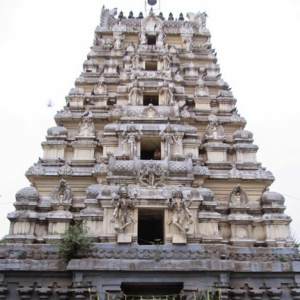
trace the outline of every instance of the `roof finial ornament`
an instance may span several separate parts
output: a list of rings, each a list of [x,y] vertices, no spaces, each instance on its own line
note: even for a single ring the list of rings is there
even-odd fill
[[[145,11],[147,15],[150,11],[155,11],[155,13],[159,13],[157,12],[160,11],[160,0],[145,0]]]

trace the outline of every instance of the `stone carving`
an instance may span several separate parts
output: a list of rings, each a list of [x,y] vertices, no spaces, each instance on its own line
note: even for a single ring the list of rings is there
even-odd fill
[[[206,130],[205,137],[208,140],[223,140],[224,138],[224,129],[223,127],[218,120],[218,119],[215,115],[211,115],[209,118],[209,122],[208,126]]]
[[[163,186],[165,182],[166,176],[168,175],[168,171],[167,170],[162,164],[158,164],[154,162],[150,161],[142,165],[141,169],[139,171],[138,182],[143,186],[152,186],[154,187]]]
[[[78,136],[81,137],[94,137],[95,135],[95,128],[93,120],[93,115],[91,111],[86,111],[82,116],[82,120],[79,126],[79,132]]]
[[[179,133],[175,130],[174,130],[172,126],[168,123],[166,127],[162,130],[161,129],[160,135],[162,139],[164,142],[164,157],[166,157],[170,158],[171,154],[172,154],[171,149],[172,145],[178,144],[179,145],[182,141],[182,137],[177,134]]]
[[[198,84],[195,91],[195,96],[204,97],[210,96],[209,95],[209,90],[207,86],[205,84],[202,78],[200,77],[197,82]]]
[[[178,190],[173,192],[172,196],[173,197],[168,200],[168,208],[172,211],[173,215],[172,214],[172,219],[169,224],[170,225],[174,225],[182,234],[186,235],[189,229],[189,225],[193,223],[191,211],[190,212],[189,208],[191,204],[191,200],[184,197],[182,191]]]
[[[187,17],[189,21],[197,24],[198,26],[199,24],[199,30],[202,31],[207,30],[206,27],[206,22],[207,14],[205,12],[201,13],[202,12],[194,13],[190,13],[192,12],[188,13],[187,12]]]
[[[52,194],[52,196],[53,202],[57,203],[60,205],[64,205],[64,204],[68,205],[71,204],[72,200],[72,193],[71,189],[67,183],[68,182],[64,179],[61,179],[58,186],[55,188]]]
[[[188,23],[184,23],[180,31],[181,31],[181,35],[185,50],[189,52],[192,50],[193,38],[194,31],[192,25]]]
[[[129,99],[128,104],[131,105],[139,105],[143,90],[141,89],[143,88],[138,87],[138,82],[139,81],[135,80],[130,88],[129,95]]]
[[[35,176],[44,175],[46,171],[44,167],[40,164],[42,163],[36,163],[28,169],[26,173],[26,176]]]
[[[96,86],[96,88],[95,86],[92,92],[92,95],[103,95],[107,94],[107,88],[103,81],[104,81],[103,78],[101,78]]]
[[[248,203],[248,199],[247,195],[242,188],[238,185],[232,190],[232,191],[229,198],[229,203],[233,205],[246,205]]]
[[[164,105],[174,105],[174,96],[172,90],[172,88],[170,84],[164,81],[164,82],[160,88],[159,91],[159,95],[162,95],[164,99]]]
[[[159,49],[160,48],[164,46],[165,36],[164,32],[161,30],[158,35],[157,38],[156,45]]]
[[[107,28],[109,27],[109,22],[110,22],[112,21],[110,20],[115,18],[113,17],[117,15],[117,8],[110,9],[106,9],[103,5],[101,13],[101,24],[100,22],[101,27],[106,29]]]
[[[121,50],[122,48],[122,44],[124,39],[124,35],[123,32],[126,31],[126,26],[120,24],[120,21],[119,23],[113,26],[112,31],[113,29],[114,45],[114,49],[117,50]]]
[[[69,163],[67,161],[63,166],[58,169],[57,174],[61,176],[71,176],[73,174],[73,170]]]
[[[134,158],[138,157],[138,153],[137,144],[143,134],[142,133],[134,124],[129,124],[126,129],[123,132],[121,135],[123,138],[122,144],[127,144],[129,148],[129,155],[130,159],[134,159]]]
[[[112,206],[114,207],[113,217],[112,222],[116,223],[114,227],[117,232],[124,232],[127,227],[135,222],[132,216],[131,211],[134,209],[135,205],[136,193],[134,199],[130,197],[127,186],[121,186],[118,191],[118,192],[113,194]]]

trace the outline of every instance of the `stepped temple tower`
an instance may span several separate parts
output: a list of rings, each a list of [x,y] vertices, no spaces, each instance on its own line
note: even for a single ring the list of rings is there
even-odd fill
[[[273,175],[255,159],[258,148],[253,142],[253,134],[245,128],[247,121],[237,113],[236,101],[228,84],[222,79],[215,51],[212,47],[204,13],[193,13],[165,16],[150,9],[148,13],[126,16],[121,12],[102,8],[100,25],[96,28],[94,42],[83,66],[83,71],[66,97],[66,106],[55,115],[56,126],[50,128],[42,145],[44,155],[25,174],[31,184],[16,193],[15,211],[9,214],[10,230],[0,245],[0,299],[158,299],[239,300],[246,299],[261,300],[300,299],[300,257],[289,231],[290,218],[284,214],[284,196],[269,189],[274,179]],[[85,235],[93,242],[90,247],[67,260],[62,259],[58,245],[74,225],[83,224]]]

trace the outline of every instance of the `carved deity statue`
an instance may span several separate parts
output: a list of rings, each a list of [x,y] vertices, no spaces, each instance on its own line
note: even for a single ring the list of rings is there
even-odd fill
[[[232,205],[246,205],[248,203],[248,199],[247,195],[242,188],[238,185],[232,190],[232,191],[230,195],[229,203]]]
[[[129,99],[128,104],[131,105],[139,105],[140,99],[142,94],[142,90],[139,86],[138,88],[138,81],[135,79],[130,89],[129,94]]]
[[[95,135],[95,128],[93,119],[93,115],[91,111],[86,111],[82,116],[82,120],[79,126],[79,132],[78,136],[83,137],[94,137]]]
[[[165,38],[165,35],[163,31],[161,30],[158,35],[157,37],[156,46],[159,47],[163,47]]]
[[[60,204],[58,205],[70,204],[72,200],[72,193],[71,189],[68,185],[66,181],[67,180],[61,179],[58,186],[54,189],[52,196],[52,198],[54,202]]]
[[[189,225],[192,224],[192,215],[189,209],[189,208],[191,204],[191,200],[184,198],[183,193],[180,191],[177,191],[173,192],[172,196],[173,197],[168,200],[168,206],[171,211],[172,211],[173,215],[172,214],[172,219],[169,224],[170,225],[174,225],[182,234],[186,235],[189,229]]]
[[[201,13],[202,12],[194,13],[190,13],[192,12],[188,13],[187,12],[187,17],[190,23],[191,22],[195,23],[199,26],[199,30],[202,31],[206,29],[206,22],[207,14],[205,12]]]
[[[197,84],[198,82],[198,84],[195,91],[195,95],[197,96],[204,97],[209,95],[209,91],[208,87],[204,84],[204,82],[202,78],[199,78]]]
[[[223,127],[217,119],[218,118],[214,115],[209,118],[209,122],[205,135],[206,139],[219,140],[223,140],[224,138],[224,129]]]
[[[128,190],[126,186],[121,186],[116,194],[113,195],[112,204],[114,208],[113,217],[112,221],[115,223],[115,227],[114,227],[117,232],[124,232],[126,228],[130,225],[135,223],[135,222],[130,211],[134,209],[135,205],[134,203],[137,195],[135,193],[135,199],[131,198],[128,192]]]
[[[162,139],[164,142],[164,157],[166,157],[170,158],[172,145],[179,145],[181,141],[181,137],[180,137],[175,129],[174,131],[172,127],[170,124],[166,124],[168,125],[160,132],[160,135]]]
[[[117,50],[123,49],[122,48],[122,43],[124,39],[124,35],[120,32],[114,32],[114,49]]]
[[[159,94],[163,96],[164,98],[164,105],[174,105],[174,95],[172,91],[172,86],[167,82],[165,80],[162,86],[159,90]]]
[[[107,88],[103,81],[103,79],[101,79],[93,90],[92,94],[96,95],[100,95],[108,93],[107,92]]]
[[[146,35],[144,31],[142,31],[139,36],[140,40],[140,44],[143,45],[147,44],[147,42]]]
[[[141,168],[138,175],[138,179],[141,185],[144,186],[151,186],[155,187],[162,186],[168,173],[167,169],[166,169],[161,165],[154,162],[149,162],[145,164],[144,164]]]
[[[138,156],[137,145],[137,144],[140,139],[142,135],[142,134],[141,130],[137,129],[135,125],[133,124],[129,124],[122,134],[123,139],[122,144],[127,144],[129,147],[129,155],[130,159],[133,159],[137,157]]]

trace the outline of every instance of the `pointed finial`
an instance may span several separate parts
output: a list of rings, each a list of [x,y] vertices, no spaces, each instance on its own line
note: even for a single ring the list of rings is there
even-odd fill
[[[123,11],[120,11],[118,18],[120,19],[120,20],[124,18]]]
[[[162,12],[160,12],[158,16],[161,20],[164,20],[164,17]]]
[[[128,19],[133,19],[134,17],[133,12],[131,10],[129,13]]]
[[[148,5],[153,6],[157,4],[157,0],[148,0]]]
[[[171,13],[169,13],[168,19],[169,21],[173,21],[174,19],[173,14]]]
[[[144,17],[142,12],[140,12],[138,16],[138,19],[143,19]]]
[[[184,21],[184,18],[183,13],[180,13],[179,18],[180,21]]]

